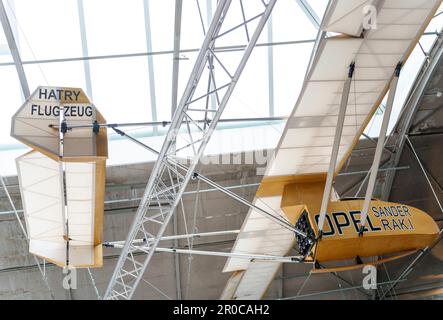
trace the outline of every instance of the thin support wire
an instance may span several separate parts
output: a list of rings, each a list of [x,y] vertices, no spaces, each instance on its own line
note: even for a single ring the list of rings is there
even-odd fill
[[[306,285],[308,281],[309,281],[312,274],[311,272],[310,272],[300,288],[297,293],[296,297],[297,299],[300,295],[302,291]]]
[[[11,207],[13,210],[19,224],[27,243],[29,244],[28,235],[22,223],[17,210],[10,195],[9,191],[5,183],[2,175],[0,173],[0,180],[4,190],[6,194]],[[44,268],[43,270],[38,259],[35,255],[32,255],[35,262],[41,274],[42,279],[49,292],[52,299],[55,300],[55,297],[53,291],[50,286],[47,279],[46,272],[46,264],[44,260]]]
[[[199,0],[196,0],[196,3],[198,11],[201,24],[203,32],[203,36],[207,35],[206,34],[206,31],[204,22],[201,9],[200,5]]]
[[[410,140],[408,135],[406,135],[406,140],[407,140],[420,167],[431,189],[437,203],[439,207],[441,212],[443,213],[443,207],[430,180],[426,170],[423,165],[411,141]]]
[[[174,300],[170,297],[165,293],[157,287],[145,279],[143,278],[142,277],[142,281],[146,283],[149,286],[155,290],[163,296],[169,300]]]
[[[23,29],[19,23],[14,10],[9,3],[9,1],[5,1],[10,10],[15,22],[14,22],[16,26],[17,26],[24,38],[27,45],[30,50],[31,54],[36,62],[38,60],[32,47]],[[42,68],[40,63],[37,63],[39,69],[46,84],[47,85],[49,86],[49,83],[45,74]],[[25,101],[26,99],[28,97],[25,97]]]
[[[97,288],[95,280],[93,275],[90,269],[91,268],[87,268],[87,271],[88,273],[92,284],[98,300],[101,300],[101,298],[98,288]]]
[[[190,241],[189,245],[190,253],[188,257],[188,267],[187,274],[186,291],[185,296],[187,300],[189,297],[189,292],[191,281],[192,259],[193,261],[192,251],[194,243],[194,238],[191,238]],[[198,180],[197,183],[196,197],[195,200],[193,217],[192,232],[196,232],[196,224],[198,208],[199,203],[200,180]]]
[[[383,266],[388,279],[388,282],[391,282],[391,278],[388,271],[385,263],[383,263]],[[392,289],[393,294],[392,296],[394,301],[396,299],[397,295],[394,287]]]

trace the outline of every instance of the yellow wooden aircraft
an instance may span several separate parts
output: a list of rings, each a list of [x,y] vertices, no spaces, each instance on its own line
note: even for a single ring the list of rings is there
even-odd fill
[[[410,0],[406,1],[390,0],[379,1],[357,0],[331,0],[328,5],[301,92],[253,202],[255,206],[274,214],[297,228],[297,234],[262,215],[255,209],[250,210],[233,247],[232,251],[279,256],[284,256],[293,248],[297,249],[303,262],[326,262],[354,259],[360,262],[349,268],[362,267],[361,258],[391,255],[378,263],[403,256],[432,244],[438,236],[439,228],[430,216],[421,210],[405,205],[373,200],[372,194],[396,89],[401,69],[440,5],[442,0]],[[337,199],[332,184],[336,176],[358,142],[361,135],[389,90],[388,100],[365,199]],[[232,272],[221,299],[261,299],[282,263],[247,260],[230,257],[226,263],[223,272]],[[325,272],[344,270],[338,266]]]

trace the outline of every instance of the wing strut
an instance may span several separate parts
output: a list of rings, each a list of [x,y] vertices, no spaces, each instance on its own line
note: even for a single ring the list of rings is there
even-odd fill
[[[364,231],[370,204],[372,198],[380,163],[385,141],[391,114],[395,97],[397,87],[402,66],[402,62],[399,62],[395,70],[393,80],[391,81],[386,108],[384,114],[376,149],[372,166],[370,172],[370,176],[363,206],[360,219],[361,223],[359,234],[363,235]]]
[[[323,233],[323,229],[332,187],[334,177],[337,164],[337,160],[343,129],[349,97],[350,90],[355,69],[355,63],[353,62],[349,67],[348,77],[344,84],[340,108],[336,129],[335,134],[332,152],[325,186],[322,200],[319,220],[318,224],[319,230],[319,239],[321,239]]]

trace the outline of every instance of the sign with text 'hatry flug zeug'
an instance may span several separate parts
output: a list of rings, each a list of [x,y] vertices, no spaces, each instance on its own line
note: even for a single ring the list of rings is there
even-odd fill
[[[95,121],[105,123],[104,119],[80,88],[38,87],[12,118],[11,136],[34,149],[16,159],[19,182],[30,252],[62,267],[72,267],[81,268],[102,266],[102,235],[107,147],[107,133],[105,128],[92,127]]]
[[[80,128],[73,130],[68,130],[63,137],[63,147],[61,149],[59,127],[64,120],[68,127],[78,125],[90,125],[97,121],[104,120],[82,90],[78,88],[46,87],[38,87],[34,92],[13,117],[11,129],[11,136],[33,148],[53,158],[57,157],[87,157],[104,156],[97,146],[96,136],[90,128]]]

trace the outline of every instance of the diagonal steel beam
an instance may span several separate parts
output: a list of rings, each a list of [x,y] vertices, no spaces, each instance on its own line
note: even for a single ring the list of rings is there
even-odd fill
[[[415,116],[420,105],[423,95],[430,80],[435,71],[441,63],[443,56],[443,34],[440,33],[435,42],[429,56],[429,60],[425,61],[423,66],[408,97],[401,113],[402,114],[393,132],[396,134],[395,145],[396,152],[391,157],[390,161],[393,167],[398,166],[406,141],[406,136],[409,132]],[[388,173],[386,177],[382,192],[382,200],[388,200],[390,195],[396,172],[394,171]]]
[[[173,64],[172,83],[172,87],[171,110],[171,119],[174,114],[177,106],[178,94],[178,85],[179,67],[180,57],[179,59],[180,49],[181,28],[182,10],[182,0],[175,0],[175,11],[174,32],[173,55]]]
[[[89,55],[87,39],[86,34],[86,26],[84,14],[83,0],[77,0],[78,13],[79,19],[80,31],[82,47],[82,54],[85,58]],[[85,79],[86,89],[89,98],[93,101],[92,88],[90,68],[90,64],[88,59],[84,59],[83,62]]]
[[[155,84],[154,67],[154,63],[152,55],[147,56],[148,69],[150,97],[151,109],[151,113],[152,121],[157,121],[157,116],[156,93]],[[149,0],[143,0],[144,8],[145,32],[147,52],[152,52],[152,33],[150,19]],[[155,125],[152,131],[157,132],[158,129]]]
[[[308,1],[306,0],[296,0],[296,1],[307,17],[314,26],[315,27],[318,29],[319,29],[321,22],[321,20],[310,5]]]
[[[26,100],[30,96],[30,92],[28,83],[20,55],[11,26],[6,10],[4,6],[3,1],[0,1],[0,19],[3,27],[4,33],[8,43],[9,49],[13,59],[18,76],[21,86],[23,95]]]

